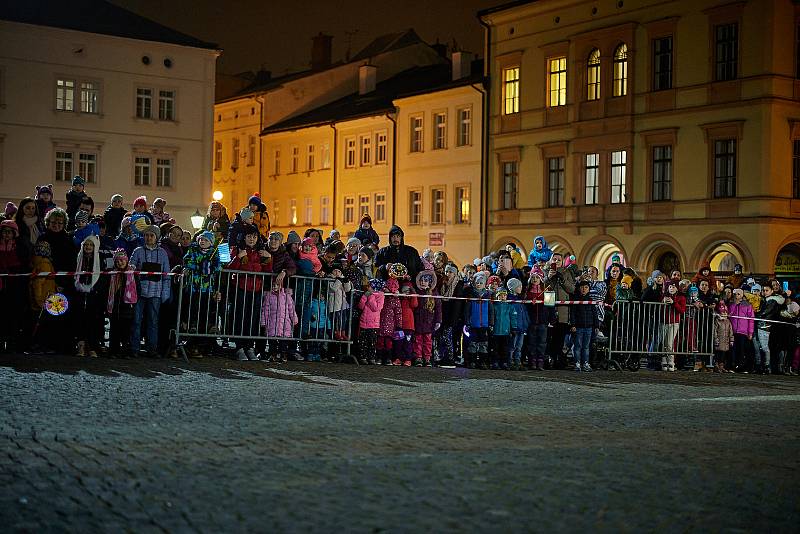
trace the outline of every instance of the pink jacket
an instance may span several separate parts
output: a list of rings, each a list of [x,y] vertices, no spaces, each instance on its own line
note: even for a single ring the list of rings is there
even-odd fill
[[[373,292],[370,296],[365,295],[360,298],[358,305],[362,311],[359,324],[362,329],[379,329],[381,320],[381,313],[384,303],[385,296],[383,292]]]
[[[729,305],[729,312],[731,325],[734,333],[748,336],[752,336],[754,332],[754,314],[752,306],[745,300],[742,300],[742,302],[738,304],[733,303]],[[751,319],[741,319],[732,316],[747,317]]]
[[[298,323],[298,318],[292,296],[282,288],[278,292],[272,291],[265,293],[263,302],[261,318],[261,325],[266,327],[266,336],[271,337],[293,337],[293,332],[294,328]]]

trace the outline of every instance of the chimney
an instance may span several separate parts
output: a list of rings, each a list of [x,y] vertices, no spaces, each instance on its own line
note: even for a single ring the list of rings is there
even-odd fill
[[[437,42],[431,46],[437,53],[440,57],[445,58],[447,57],[447,45],[445,44],[440,44],[437,38]]]
[[[471,64],[473,60],[473,53],[459,51],[461,52],[453,52],[451,57],[452,67],[452,78],[454,81],[471,76]]]
[[[330,66],[332,61],[332,36],[326,35],[320,32],[318,35],[312,38],[312,49],[311,66],[312,70],[319,70],[324,69]]]
[[[376,89],[377,67],[372,65],[363,65],[359,67],[359,94],[364,95],[372,92]]]

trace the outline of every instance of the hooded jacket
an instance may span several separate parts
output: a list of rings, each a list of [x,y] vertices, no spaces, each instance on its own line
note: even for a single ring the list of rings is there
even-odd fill
[[[375,291],[368,295],[363,295],[359,301],[358,306],[362,312],[360,318],[360,328],[365,329],[378,329],[381,324],[381,313],[384,303],[385,296],[383,292]]]
[[[380,249],[375,259],[375,267],[378,269],[390,263],[401,263],[406,266],[409,275],[411,279],[415,279],[417,274],[423,269],[423,265],[419,253],[415,248],[404,243],[404,232],[399,226],[393,225],[389,233],[390,239],[390,243],[386,246]],[[395,246],[391,244],[391,236],[394,234],[399,234],[401,239],[400,245]]]
[[[782,295],[774,294],[763,300],[762,305],[756,316],[758,319],[780,320],[780,313],[785,303],[785,299]],[[756,324],[758,329],[768,331],[771,329],[771,323],[760,321]]]
[[[358,228],[353,235],[353,237],[359,239],[363,245],[368,241],[372,243],[377,247],[380,240],[379,236],[372,226],[372,220],[368,215],[364,215],[361,220]],[[362,226],[365,221],[370,222],[370,229],[363,229]],[[397,228],[395,225],[392,229]]]
[[[747,300],[743,299],[739,304],[733,303],[729,305],[729,312],[731,325],[734,333],[748,336],[752,336],[754,332],[754,323],[753,319],[754,315],[753,309]]]
[[[266,337],[283,337],[288,338],[292,337],[294,328],[299,322],[294,302],[292,297],[285,289],[281,288],[277,291],[270,291],[264,294],[260,323],[265,327]]]
[[[539,235],[534,238],[533,246],[529,255],[528,265],[532,267],[534,265],[538,262],[548,262],[552,256],[553,252],[547,245],[547,243],[543,236]],[[542,240],[542,249],[537,251],[536,247],[536,240]]]
[[[708,281],[709,285],[711,291],[717,291],[717,286],[716,279],[710,267],[709,261],[704,261],[700,266],[692,281],[695,285],[699,286],[699,282],[702,280]],[[708,276],[704,276],[700,273],[705,269],[709,270]]]

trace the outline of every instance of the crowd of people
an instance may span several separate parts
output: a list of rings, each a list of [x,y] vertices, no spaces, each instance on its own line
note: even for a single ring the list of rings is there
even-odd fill
[[[7,313],[0,331],[4,350],[115,357],[175,357],[174,329],[199,335],[186,344],[191,357],[201,357],[213,349],[215,333],[234,341],[236,359],[331,361],[344,357],[343,343],[352,343],[352,354],[363,364],[545,370],[573,365],[576,371],[591,372],[591,347],[606,339],[619,308],[630,303],[649,303],[664,307],[657,343],[646,339],[632,341],[661,356],[661,370],[676,371],[675,343],[678,327],[696,309],[713,311],[714,372],[798,373],[800,361],[797,297],[776,279],[757,280],[744,275],[738,264],[731,275],[719,280],[706,263],[689,279],[679,270],[642,276],[616,256],[605,271],[576,265],[574,256],[552,251],[542,236],[536,236],[527,260],[514,242],[467,265],[457,266],[444,251],[418,250],[405,243],[402,228],[392,225],[384,245],[366,213],[348,238],[335,229],[325,238],[321,230],[309,228],[303,234],[272,231],[266,207],[257,193],[231,218],[222,202],[211,202],[199,231],[187,232],[168,215],[164,199],[135,198],[129,210],[122,195],[115,194],[101,214],[86,191],[84,179],[75,175],[62,208],[56,203],[52,185],[37,186],[35,195],[7,205],[0,224],[0,304]],[[59,294],[67,304],[54,314],[50,298]],[[707,366],[701,358],[692,358],[695,371]],[[75,272],[69,275],[39,276],[42,272]],[[234,328],[220,332],[221,317]]]

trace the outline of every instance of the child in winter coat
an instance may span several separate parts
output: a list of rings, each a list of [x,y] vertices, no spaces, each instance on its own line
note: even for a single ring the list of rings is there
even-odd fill
[[[510,370],[510,362],[508,359],[508,343],[510,334],[511,308],[511,304],[508,300],[508,292],[504,289],[498,289],[493,296],[494,321],[491,329],[492,333],[493,350],[491,352],[491,369],[496,370],[500,369],[505,370]]]
[[[74,284],[76,295],[75,307],[79,314],[78,318],[80,325],[75,329],[78,341],[77,346],[76,356],[82,357],[86,356],[97,357],[97,352],[102,342],[103,320],[106,301],[105,285],[100,276],[101,268],[99,256],[99,240],[95,235],[89,235],[81,244],[81,249],[78,253],[76,271],[88,271],[92,274],[77,274],[74,278]]]
[[[402,327],[402,307],[399,296],[391,295],[399,293],[399,283],[397,278],[390,277],[385,284],[385,290],[384,303],[381,311],[381,315],[379,336],[377,342],[377,356],[376,363],[383,363],[387,365],[392,365],[392,359],[393,341],[398,340],[405,335]]]
[[[629,275],[624,275],[616,291],[615,300],[617,302],[632,302],[636,300],[634,292],[631,286],[633,282],[633,277]]]
[[[89,213],[79,209],[74,216],[75,224],[75,229],[73,233],[73,241],[76,246],[80,246],[88,236],[100,236],[100,230],[98,224],[90,221]]]
[[[51,294],[56,293],[56,284],[54,278],[40,276],[32,278],[30,285],[30,302],[32,311],[36,316],[41,313],[45,299]],[[51,258],[51,249],[50,244],[46,241],[39,241],[34,248],[34,254],[32,260],[32,269],[34,273],[49,272],[55,271]]]
[[[371,244],[375,246],[379,246],[380,239],[376,231],[372,227],[372,219],[368,214],[364,214],[361,219],[359,227],[354,234],[353,237],[358,238],[363,245]]]
[[[530,324],[528,313],[524,305],[520,302],[523,298],[522,294],[523,286],[521,281],[516,278],[510,278],[506,283],[509,293],[508,299],[511,303],[510,322],[510,336],[508,346],[508,358],[511,370],[522,370],[521,354],[524,343],[524,339]]]
[[[381,312],[384,304],[385,296],[383,292],[384,284],[380,279],[373,279],[363,284],[364,293],[359,301],[358,306],[361,311],[359,323],[360,329],[358,342],[359,346],[359,363],[363,365],[376,362],[376,345],[381,323]]]
[[[312,270],[314,274],[318,274],[322,269],[322,265],[314,240],[310,236],[303,239],[299,253],[299,258],[302,260],[306,260],[310,262],[312,266]]]
[[[287,354],[294,352],[294,344],[290,340],[294,335],[294,328],[299,322],[291,289],[276,285],[264,295],[261,316],[261,324],[264,329],[264,336],[272,338],[269,344],[269,355],[271,360],[275,362],[287,362]]]
[[[547,326],[555,320],[555,310],[551,307],[545,307],[542,302],[544,293],[545,287],[543,282],[544,276],[540,268],[536,266],[531,271],[526,292],[525,299],[534,302],[526,305],[529,319],[528,367],[533,370],[545,370],[544,366],[547,343]]]
[[[590,347],[593,331],[599,327],[599,320],[592,304],[577,304],[569,307],[569,323],[573,337],[575,362],[575,371],[591,372],[592,370],[589,361],[590,351]],[[578,285],[578,290],[575,296],[577,300],[587,300],[591,284],[589,280],[581,280]]]
[[[375,272],[373,260],[374,252],[372,248],[368,247],[362,247],[359,252],[356,264],[357,268],[360,269],[364,276],[369,280],[375,279]]]
[[[411,366],[413,357],[413,340],[415,329],[415,312],[418,305],[418,299],[413,290],[413,286],[410,281],[404,280],[401,285],[400,292],[406,296],[400,298],[401,310],[401,322],[402,334],[398,332],[397,337],[394,341],[393,352],[394,359],[393,364],[398,365]]]
[[[53,185],[51,184],[46,185],[36,186],[36,192],[35,199],[37,206],[37,211],[42,220],[50,210],[56,207],[56,205],[53,201]]]
[[[479,271],[473,275],[471,287],[465,290],[465,296],[476,300],[468,301],[465,307],[465,322],[466,334],[468,338],[466,361],[469,368],[473,369],[477,367],[488,370],[488,338],[489,328],[493,322],[493,307],[489,301],[491,294],[486,288],[488,277],[487,271]]]
[[[221,295],[218,290],[219,279],[217,274],[221,269],[221,265],[218,250],[214,245],[214,234],[208,230],[200,233],[185,255],[183,261],[184,267],[186,271],[184,275],[184,298],[187,303],[182,309],[184,321],[188,323],[190,328],[196,328],[198,333],[205,334],[215,333],[210,329],[216,330],[216,316],[217,304],[221,299]],[[200,357],[200,351],[196,344],[189,344],[190,352],[193,357]]]
[[[131,216],[131,226],[134,234],[143,235],[144,229],[149,226],[155,224],[152,216],[147,209],[147,198],[144,196],[140,196],[135,199],[133,205],[133,212]]]
[[[347,300],[347,296],[352,289],[351,281],[344,274],[344,267],[340,262],[336,261],[331,265],[329,277],[332,280],[328,282],[326,299],[328,304],[329,319],[335,340],[344,341],[348,340],[347,329],[347,324],[349,305]]]
[[[662,327],[662,338],[666,354],[662,356],[661,363],[662,371],[667,371],[674,372],[676,369],[674,355],[675,342],[679,329],[680,322],[686,310],[686,297],[679,293],[677,284],[674,281],[670,280],[665,282],[664,287],[665,293],[662,298],[662,302],[667,305],[664,314],[664,321]]]
[[[724,301],[717,303],[713,332],[715,366],[714,371],[720,373],[733,372],[733,363],[731,357],[734,344],[734,335],[731,323],[728,317],[730,311]]]
[[[232,224],[231,224],[227,234],[227,240],[231,247],[243,248],[243,243],[246,232],[254,228],[259,237],[258,249],[263,248],[263,240],[258,232],[258,228],[254,221],[255,214],[250,209],[245,207],[240,210],[236,215]]]
[[[129,267],[129,259],[124,249],[117,249],[113,255],[113,267],[114,273],[109,276],[109,284],[107,297],[106,310],[110,321],[109,344],[109,355],[129,356],[131,352],[130,341],[130,334],[134,311],[134,307],[138,299],[135,277],[135,272]]]
[[[154,200],[152,205],[149,210],[149,212],[153,220],[153,224],[160,225],[165,222],[171,222],[171,215],[163,210],[167,202],[162,198],[159,197]]]
[[[331,325],[328,319],[328,307],[325,297],[325,291],[311,297],[310,306],[308,312],[303,314],[301,321],[301,330],[304,338],[323,339],[332,337],[331,329]],[[305,341],[306,356],[305,360],[311,362],[320,362],[322,359],[322,353],[325,346],[325,342],[315,341]]]
[[[233,275],[236,287],[231,314],[231,322],[233,329],[233,338],[237,340],[237,350],[236,355],[239,361],[259,361],[259,353],[266,354],[264,341],[260,339],[256,340],[254,345],[253,338],[260,337],[259,324],[262,300],[261,295],[263,285],[265,280],[264,276],[256,273],[267,273],[271,271],[271,255],[265,250],[256,250],[259,237],[257,227],[253,226],[247,230],[240,248],[234,249],[235,256],[228,265],[229,269],[236,271],[245,271],[252,274],[237,273]]]
[[[201,230],[213,232],[216,241],[223,241],[229,234],[229,230],[231,223],[225,207],[223,204],[217,201],[212,201],[209,205],[207,212],[202,224]]]
[[[134,233],[130,217],[124,217],[120,224],[120,231],[115,244],[117,248],[122,248],[130,258],[135,249],[144,245],[143,237],[141,235]]]
[[[733,301],[728,308],[734,338],[733,355],[732,362],[733,360],[734,369],[738,372],[744,371],[751,367],[749,360],[749,349],[752,345],[752,340],[754,332],[754,313],[752,307],[746,299],[743,289],[736,287],[733,291]]]
[[[416,284],[419,292],[418,305],[415,311],[415,323],[414,346],[415,365],[424,365],[428,367],[432,367],[432,336],[441,327],[442,319],[442,300],[433,297],[433,291],[437,284],[437,278],[433,270],[423,270],[416,275]]]
[[[123,197],[119,194],[114,194],[111,198],[110,203],[107,207],[103,215],[103,218],[107,226],[108,235],[115,237],[120,233],[121,223],[126,214],[126,210],[123,206]]]
[[[82,200],[88,196],[85,190],[85,181],[80,175],[75,175],[72,180],[72,184],[71,189],[66,192],[66,210],[69,220],[72,221],[79,209]]]

